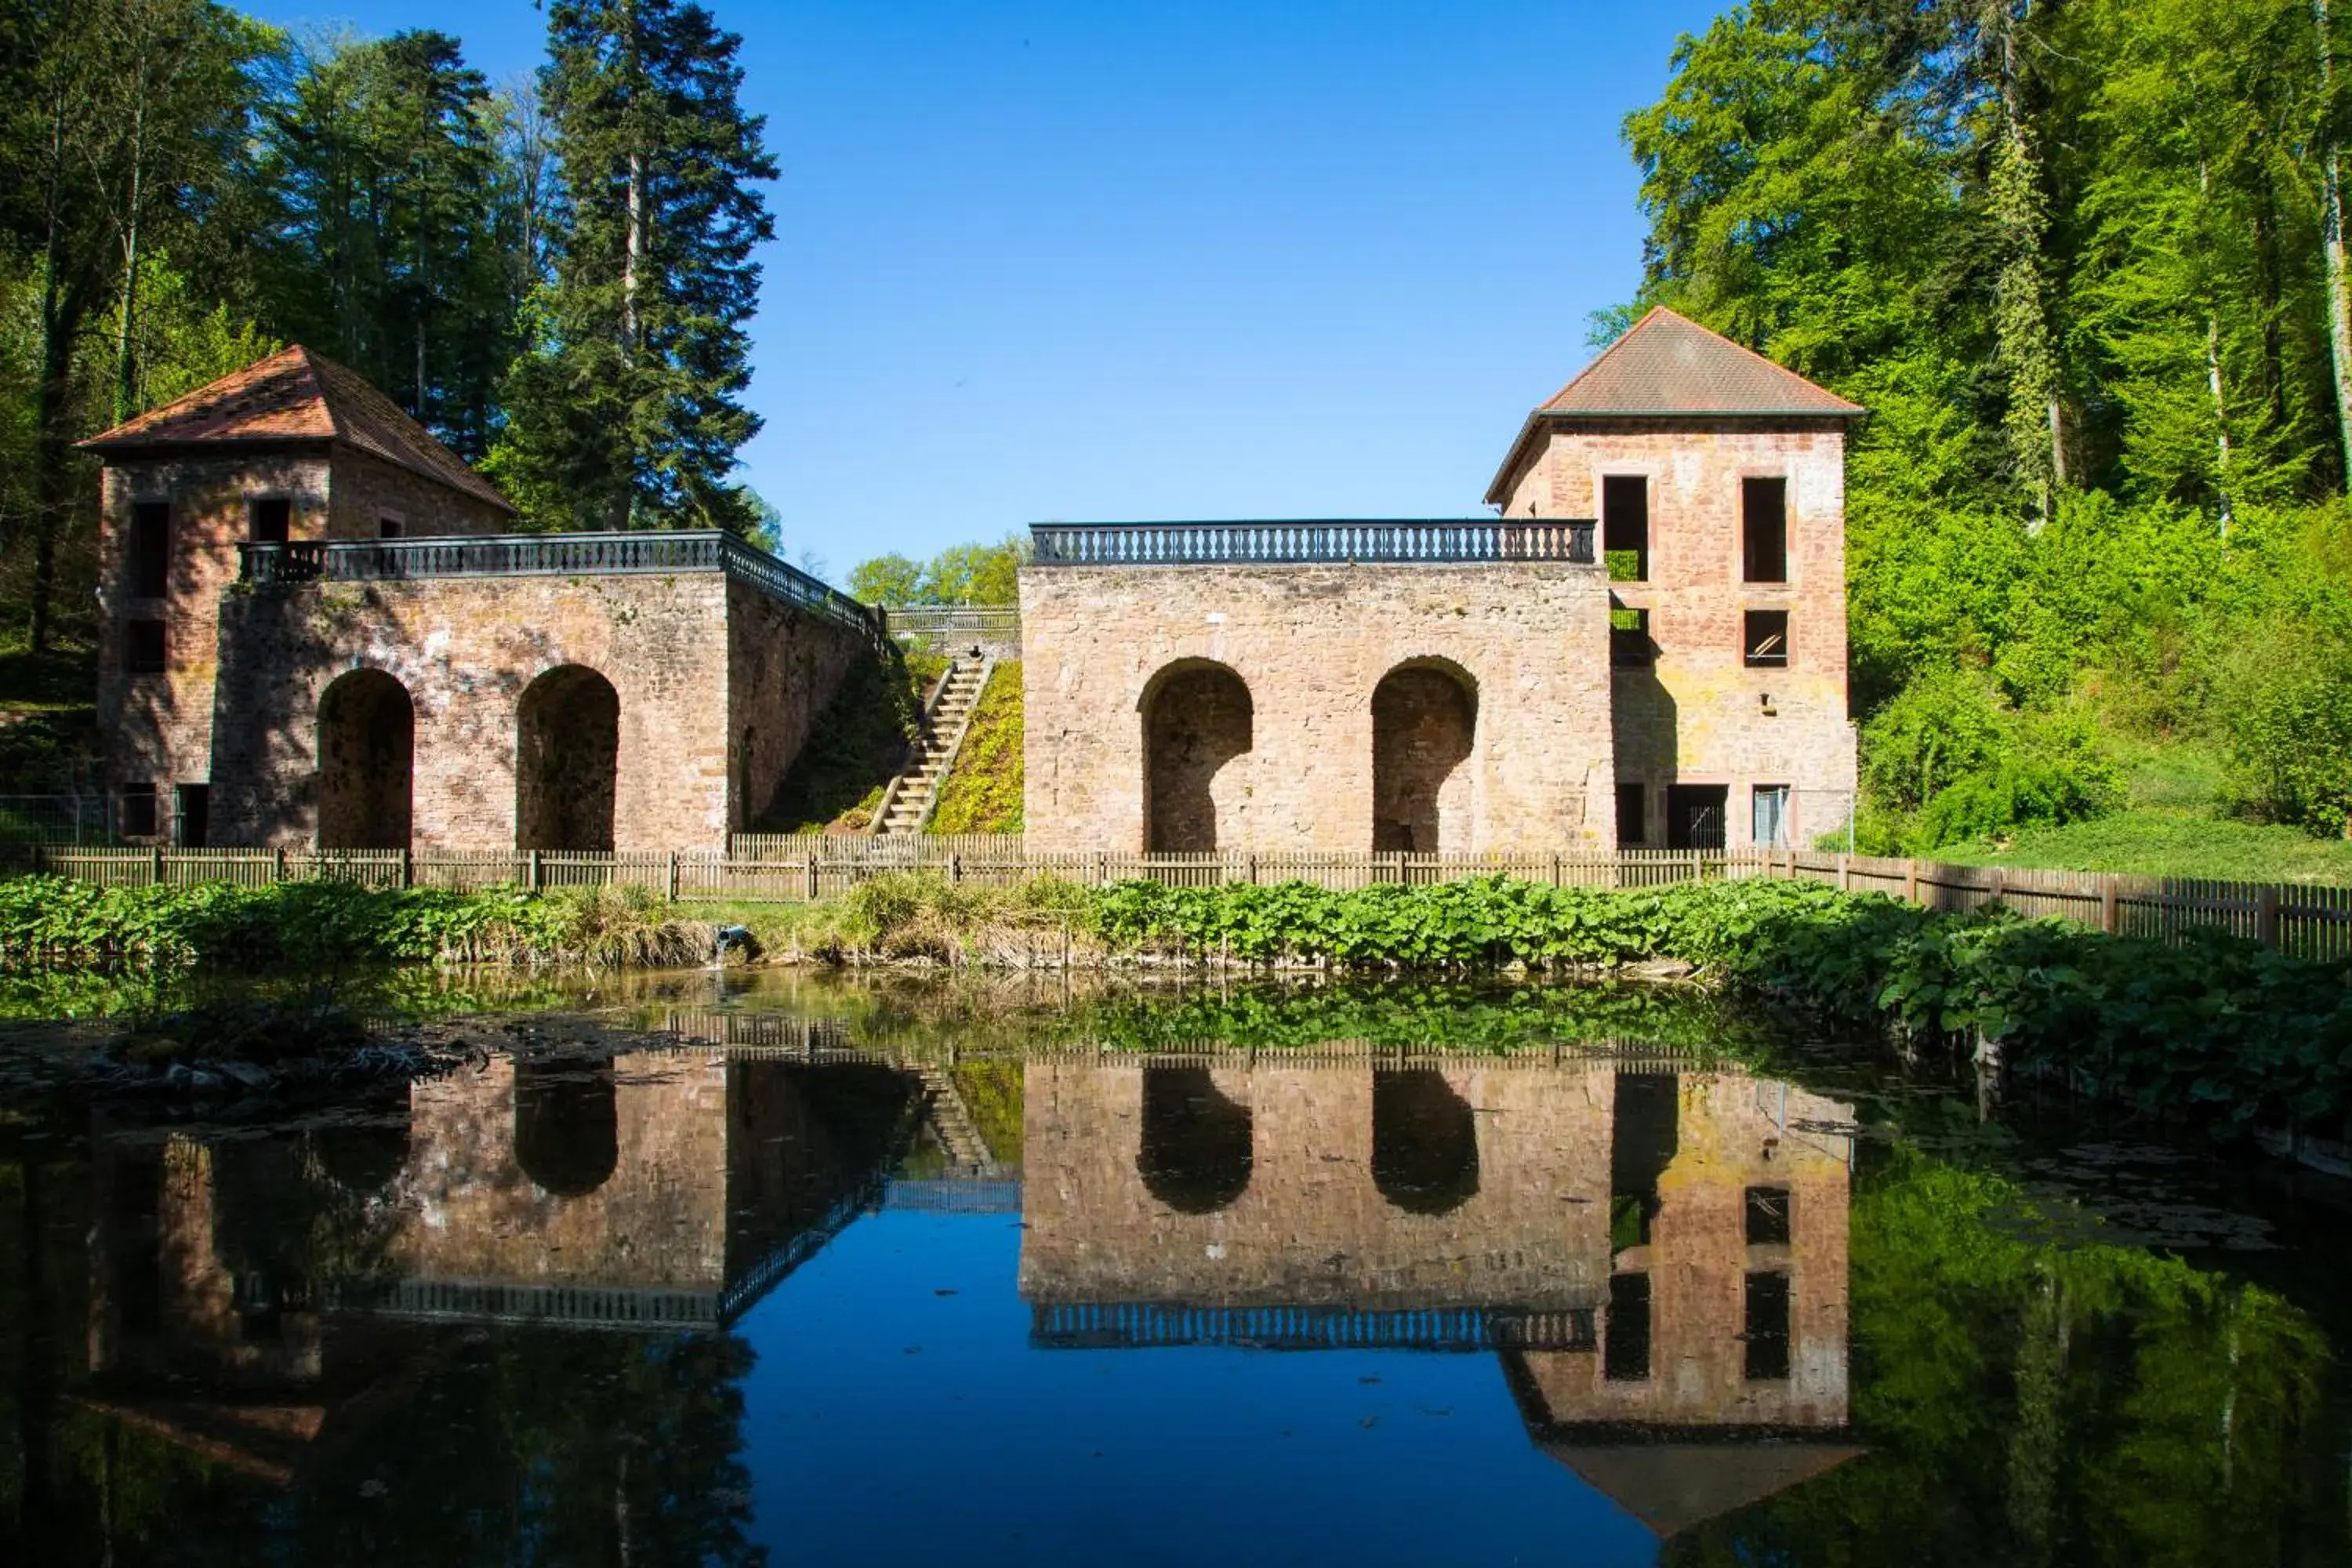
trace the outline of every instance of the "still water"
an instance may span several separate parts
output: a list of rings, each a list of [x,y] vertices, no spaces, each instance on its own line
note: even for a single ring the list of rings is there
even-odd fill
[[[1571,1046],[1428,1019],[1424,1044],[1169,1042],[1144,1026],[1107,1037],[1045,1005],[1006,1010],[978,1029],[969,1009],[757,990],[608,1011],[604,1025],[647,1031],[609,1057],[558,1048],[561,1026],[530,1027],[451,1076],[298,1114],[142,1115],[44,1098],[0,1121],[0,1547],[36,1563],[2335,1563],[2347,1561],[2340,1209],[2327,1182],[2210,1163],[2056,1107],[2002,1108],[1845,1052],[1784,1047],[1757,1071],[1688,1047]]]

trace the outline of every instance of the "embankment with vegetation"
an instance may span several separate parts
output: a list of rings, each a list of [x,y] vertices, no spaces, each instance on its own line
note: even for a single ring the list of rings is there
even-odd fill
[[[1730,994],[1790,1011],[1821,1029],[1999,1058],[2006,1068],[2200,1123],[2294,1127],[2337,1137],[2352,1107],[2352,994],[2342,965],[2298,960],[2221,933],[2180,947],[1991,910],[1951,915],[1810,883],[1738,879],[1640,890],[1593,890],[1496,879],[1337,892],[1298,884],[1189,889],[1131,882],[1099,889],[1043,879],[1005,889],[951,885],[935,876],[900,873],[817,905],[733,909],[668,905],[649,893],[373,892],[331,884],[113,890],[41,878],[0,883],[0,954],[17,963],[132,962],[240,967],[467,960],[669,963],[709,961],[712,924],[740,920],[770,958],[838,964],[1302,969],[1343,975],[1592,977],[1663,961]]]

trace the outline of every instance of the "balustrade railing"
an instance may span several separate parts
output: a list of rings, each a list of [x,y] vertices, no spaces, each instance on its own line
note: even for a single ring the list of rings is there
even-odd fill
[[[716,572],[877,638],[880,635],[880,616],[853,598],[733,536],[719,531],[644,531],[422,537],[393,540],[312,541],[241,544],[243,580],[257,585],[336,582],[364,582],[467,577],[667,574]]]
[[[1033,523],[1034,563],[1039,566],[1076,565],[1375,563],[1596,563],[1593,520],[1412,520],[1146,523]]]

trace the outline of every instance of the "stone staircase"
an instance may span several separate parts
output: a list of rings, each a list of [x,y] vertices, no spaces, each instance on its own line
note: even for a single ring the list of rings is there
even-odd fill
[[[988,658],[962,655],[950,664],[923,716],[922,731],[903,771],[887,787],[877,820],[876,834],[881,837],[918,834],[931,814],[939,788],[961,743],[992,663]]]
[[[924,1089],[926,1112],[933,1130],[950,1160],[967,1172],[993,1175],[997,1167],[975,1121],[964,1102],[950,1074],[940,1068],[925,1067],[917,1075]]]

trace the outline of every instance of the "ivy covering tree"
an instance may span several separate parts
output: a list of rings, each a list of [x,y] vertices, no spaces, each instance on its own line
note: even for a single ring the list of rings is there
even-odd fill
[[[541,74],[541,95],[562,158],[563,203],[553,282],[531,306],[530,345],[506,382],[507,426],[488,468],[531,520],[560,528],[721,527],[745,534],[758,522],[747,493],[731,478],[738,450],[761,425],[740,399],[749,379],[747,324],[755,306],[759,270],[751,253],[773,230],[759,184],[776,172],[761,143],[762,121],[740,107],[739,37],[720,29],[703,7],[673,0],[572,0],[550,5],[550,62]]]

